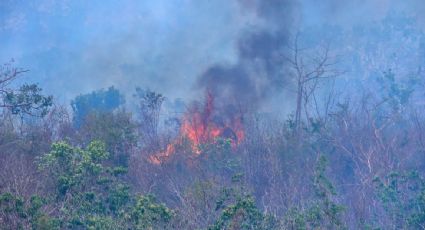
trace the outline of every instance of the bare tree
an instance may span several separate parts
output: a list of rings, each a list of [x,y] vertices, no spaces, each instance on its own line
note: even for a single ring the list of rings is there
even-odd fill
[[[292,52],[292,57],[288,57],[286,58],[294,72],[294,77],[296,85],[296,103],[294,123],[295,123],[295,132],[299,134],[303,118],[303,113],[305,114],[305,118],[308,123],[312,116],[308,108],[313,101],[317,113],[318,108],[317,99],[317,91],[320,81],[327,79],[332,79],[342,74],[343,72],[336,69],[336,63],[335,58],[330,55],[329,45],[327,44],[317,49],[315,54],[311,54],[313,50],[304,49],[299,47],[299,37],[298,33],[295,37],[293,46],[288,48]],[[332,97],[329,97],[326,101],[327,108]]]

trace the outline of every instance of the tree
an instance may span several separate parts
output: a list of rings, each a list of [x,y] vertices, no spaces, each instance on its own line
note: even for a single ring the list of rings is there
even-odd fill
[[[49,109],[52,105],[53,96],[46,96],[42,94],[42,89],[38,85],[34,84],[24,84],[17,89],[10,88],[11,86],[16,79],[20,77],[24,73],[29,71],[21,69],[12,66],[12,62],[4,65],[0,67],[0,108],[5,108],[9,110],[14,114],[23,116],[24,114],[35,116],[42,116],[46,115]]]
[[[377,214],[379,219],[374,222],[382,226],[388,226],[394,229],[425,229],[425,179],[415,171],[411,171],[409,172],[393,172],[383,177],[376,177],[373,182],[376,187],[376,195],[379,199],[386,214],[382,215]]]
[[[223,188],[220,197],[217,199],[216,204],[215,211],[220,211],[220,213],[214,224],[209,227],[210,230],[228,229],[231,230],[242,229],[246,230],[251,229],[277,229],[277,222],[274,216],[265,214],[258,208],[254,198],[250,195],[245,186],[243,186],[242,181],[243,175],[237,174],[232,177],[233,186]]]
[[[164,229],[171,220],[174,214],[172,211],[163,204],[159,204],[156,202],[155,197],[151,195],[145,196],[140,196],[136,198],[136,203],[131,210],[130,215],[131,220],[134,224],[134,229],[142,230],[143,229]]]
[[[106,150],[105,144],[99,141],[93,141],[84,149],[72,146],[64,142],[54,143],[50,152],[43,155],[39,160],[39,167],[48,174],[55,189],[49,200],[54,201],[52,213],[58,218],[61,228],[80,229],[162,229],[167,226],[174,216],[172,211],[164,205],[157,202],[153,196],[147,195],[134,196],[130,191],[130,187],[121,179],[121,175],[125,174],[127,170],[122,167],[109,167],[105,161],[111,156]]]
[[[314,180],[315,193],[318,200],[318,202],[316,205],[319,209],[318,218],[321,219],[322,224],[320,225],[329,229],[343,229],[344,225],[341,220],[341,215],[344,210],[344,207],[336,203],[333,199],[336,193],[334,186],[326,176],[325,171],[327,167],[327,159],[321,155],[318,160],[315,171]]]
[[[125,102],[124,96],[116,89],[112,86],[106,90],[102,89],[92,92],[88,94],[79,95],[73,100],[71,102],[72,109],[74,113],[74,124],[79,128],[86,118],[90,113],[95,113],[110,112],[115,110]]]
[[[235,202],[224,207],[222,212],[220,216],[217,220],[215,224],[208,229],[213,230],[228,229],[230,230],[245,229],[243,230],[254,229],[269,229],[264,226],[265,217],[256,206],[253,198],[248,196],[246,197],[238,197]]]
[[[42,207],[46,204],[46,200],[38,196],[32,196],[30,199],[26,200],[22,197],[20,197],[10,193],[4,193],[0,195],[0,221],[2,229],[41,229],[45,230],[50,229],[59,229],[58,222],[56,219],[50,217],[42,211]]]
[[[305,117],[308,122],[313,118],[309,111],[308,107],[312,100],[315,104],[316,110],[318,110],[317,99],[317,89],[321,80],[334,78],[342,73],[335,68],[336,63],[330,55],[329,46],[325,45],[318,55],[308,55],[305,49],[299,48],[299,36],[298,33],[295,37],[293,47],[289,47],[290,50],[293,56],[286,59],[294,71],[296,86],[296,99],[294,125],[298,136],[301,128],[303,112],[305,113]]]
[[[149,146],[151,148],[150,151],[158,150],[160,146],[159,139],[158,130],[161,107],[165,99],[163,95],[150,90],[144,90],[140,88],[136,88],[135,98],[139,101],[140,111],[141,132],[144,144]]]
[[[56,191],[52,194],[52,198],[58,202],[55,206],[63,206],[58,212],[58,217],[61,221],[62,226],[68,228],[75,228],[79,226],[88,227],[94,225],[93,218],[99,221],[107,221],[108,218],[116,218],[127,202],[129,202],[128,187],[119,181],[118,176],[126,172],[121,168],[111,168],[104,165],[104,162],[109,156],[104,143],[97,141],[93,141],[85,149],[75,148],[64,142],[60,142],[52,144],[52,150],[41,157],[39,163],[40,168],[45,171],[52,181]]]
[[[324,156],[320,155],[316,164],[313,180],[314,192],[314,199],[309,203],[305,209],[301,209],[296,207],[291,208],[286,214],[284,220],[286,228],[291,229],[344,229],[346,228],[342,220],[342,214],[344,210],[344,206],[337,204],[334,200],[336,193],[334,187],[325,174],[327,166],[327,160]]]
[[[396,77],[392,71],[385,71],[377,76],[377,81],[369,81],[368,89],[363,89],[358,97],[353,96],[345,101],[338,104],[337,108],[331,117],[332,124],[323,134],[324,145],[331,144],[330,151],[335,151],[333,160],[342,159],[344,163],[335,165],[340,171],[337,176],[344,188],[353,191],[345,196],[356,200],[352,206],[352,213],[359,222],[359,228],[366,222],[374,220],[375,212],[380,209],[379,200],[374,196],[370,196],[376,189],[372,182],[376,176],[381,177],[405,167],[417,167],[418,159],[418,153],[422,147],[421,131],[423,120],[419,121],[417,116],[412,123],[409,110],[413,103],[414,96],[414,90],[417,86],[417,79],[408,77]],[[407,162],[415,162],[415,164]]]
[[[99,140],[105,143],[108,151],[111,155],[110,159],[114,165],[126,167],[128,166],[128,159],[137,142],[137,137],[136,133],[137,125],[131,118],[131,114],[123,110],[117,110],[112,112],[91,113],[86,116],[85,121],[81,126],[79,130],[79,143],[86,145],[92,141]]]

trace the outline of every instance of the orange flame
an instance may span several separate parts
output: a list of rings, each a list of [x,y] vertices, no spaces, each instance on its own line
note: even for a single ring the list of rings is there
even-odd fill
[[[154,164],[159,164],[176,152],[176,146],[182,144],[184,138],[187,138],[191,142],[192,152],[197,155],[201,155],[201,151],[199,147],[202,144],[213,143],[218,138],[230,138],[232,142],[232,146],[235,147],[244,139],[244,131],[241,118],[234,119],[230,124],[220,126],[213,121],[212,117],[214,100],[212,95],[208,92],[203,112],[201,112],[195,107],[187,112],[182,120],[179,137],[171,143],[167,145],[166,149],[149,157],[149,161]],[[228,136],[230,132],[232,135]]]

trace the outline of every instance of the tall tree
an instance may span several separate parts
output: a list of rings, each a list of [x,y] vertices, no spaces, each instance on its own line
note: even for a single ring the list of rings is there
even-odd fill
[[[107,90],[103,89],[98,90],[90,93],[77,96],[74,100],[71,101],[71,105],[74,113],[74,124],[79,128],[82,123],[90,113],[103,112],[109,112],[113,111],[123,104],[124,104],[125,100],[123,95],[118,90],[111,86]]]

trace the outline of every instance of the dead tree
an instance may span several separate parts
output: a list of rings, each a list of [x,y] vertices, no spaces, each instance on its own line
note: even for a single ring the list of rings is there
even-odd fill
[[[318,48],[316,54],[311,54],[312,50],[303,49],[299,47],[299,35],[296,35],[293,46],[288,48],[292,53],[291,57],[287,58],[286,59],[290,66],[294,71],[293,73],[296,86],[296,105],[294,121],[296,134],[298,135],[300,130],[303,119],[303,113],[305,114],[305,118],[309,123],[312,116],[308,108],[309,104],[313,103],[317,113],[319,110],[316,97],[318,86],[321,81],[327,79],[333,79],[343,73],[335,68],[336,65],[335,58],[330,56],[330,52],[328,44]],[[332,98],[328,97],[325,101],[325,108],[329,108],[329,103]]]

